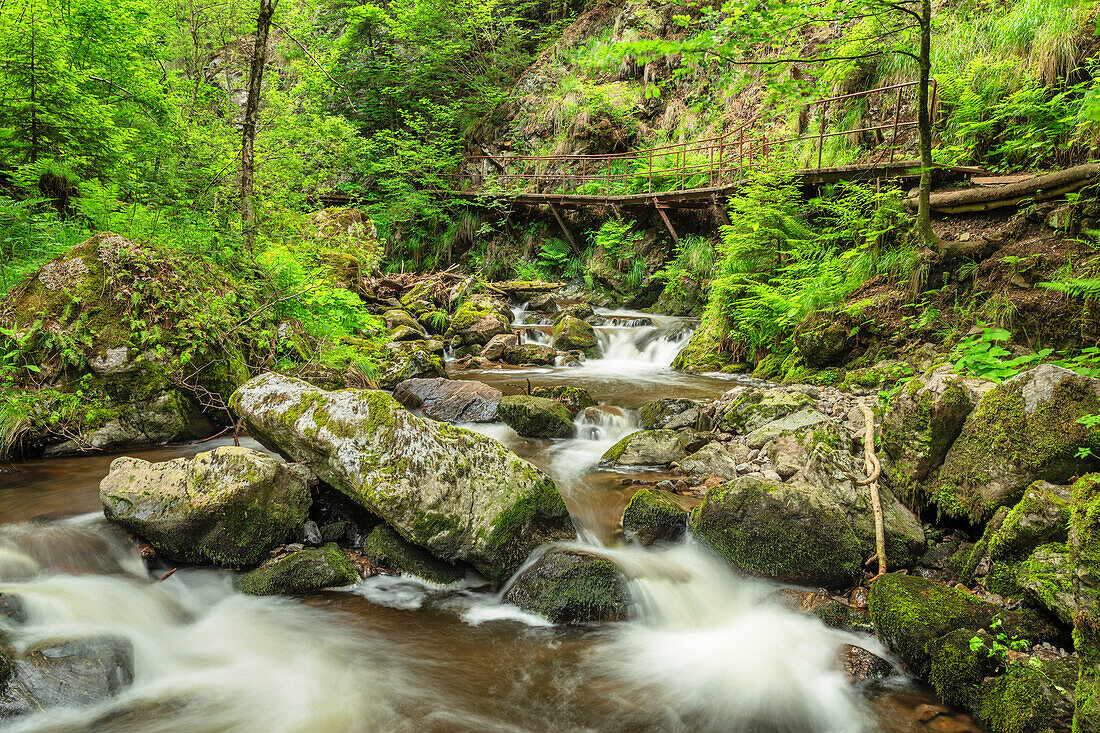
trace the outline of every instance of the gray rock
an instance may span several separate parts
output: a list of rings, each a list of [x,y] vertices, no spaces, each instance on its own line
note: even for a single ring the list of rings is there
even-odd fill
[[[712,442],[680,461],[680,468],[684,473],[692,475],[712,475],[727,479],[737,478],[737,459],[718,442]]]
[[[601,460],[617,466],[649,466],[666,465],[674,461],[680,461],[688,455],[677,432],[668,430],[644,430],[627,435],[610,448],[603,456]]]
[[[519,337],[513,333],[501,333],[493,336],[481,351],[481,358],[491,361],[498,361],[502,359],[507,349],[519,345]]]
[[[803,409],[767,423],[753,431],[744,441],[751,448],[761,448],[768,443],[785,435],[799,433],[813,429],[824,424],[832,424],[829,418],[814,409]]]
[[[133,681],[133,651],[129,642],[108,637],[89,637],[83,639],[42,644],[20,654],[0,648],[0,672],[6,658],[10,663],[10,676],[6,685],[0,685],[0,719],[33,713],[53,707],[82,707],[106,700],[127,687]]]
[[[427,417],[447,422],[492,422],[496,420],[498,405],[503,395],[502,391],[478,381],[436,378],[432,379],[412,379],[399,383],[394,390],[394,398],[409,408],[418,409]]]
[[[623,620],[630,614],[630,599],[626,579],[613,562],[601,556],[586,552],[554,549],[546,553],[516,578],[504,594],[504,601],[526,610],[541,615],[555,623],[578,623]]]

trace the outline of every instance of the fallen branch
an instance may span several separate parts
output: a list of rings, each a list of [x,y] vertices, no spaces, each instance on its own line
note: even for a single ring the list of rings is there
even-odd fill
[[[939,192],[933,193],[930,198],[930,207],[937,212],[951,214],[993,210],[998,208],[1053,199],[1082,188],[1100,178],[1100,163],[1090,163],[1010,183]],[[906,207],[916,209],[915,199],[906,199]]]

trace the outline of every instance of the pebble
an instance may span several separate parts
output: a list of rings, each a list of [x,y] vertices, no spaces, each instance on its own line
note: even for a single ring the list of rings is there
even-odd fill
[[[764,479],[775,482],[781,482],[782,480],[781,476],[777,472],[773,470],[765,470],[762,474]]]

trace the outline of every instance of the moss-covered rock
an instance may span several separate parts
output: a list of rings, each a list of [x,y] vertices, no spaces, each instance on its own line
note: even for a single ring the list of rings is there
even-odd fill
[[[756,476],[745,476],[710,490],[702,503],[692,511],[689,526],[694,537],[711,548],[734,567],[749,573],[784,581],[837,588],[851,585],[863,561],[860,543],[841,509],[814,488],[804,484],[772,482]]]
[[[564,405],[553,399],[523,395],[510,395],[502,398],[498,406],[498,416],[522,437],[558,438],[570,438],[575,436],[576,430],[573,416]]]
[[[575,415],[589,407],[596,407],[596,401],[586,389],[570,386],[550,386],[546,387],[536,387],[531,392],[531,396],[553,399],[561,403]]]
[[[655,466],[664,465],[680,460],[688,455],[680,436],[676,431],[666,430],[643,430],[629,434],[621,439],[604,453],[601,460],[615,466]]]
[[[795,348],[808,365],[815,368],[843,365],[854,355],[853,350],[856,343],[860,324],[844,313],[823,311],[812,313],[796,328],[793,338]]]
[[[505,363],[513,365],[553,365],[557,352],[553,347],[543,344],[520,344],[505,349],[503,353],[503,359]]]
[[[622,525],[626,538],[648,547],[658,541],[677,541],[683,537],[687,526],[689,512],[674,496],[668,493],[647,488],[643,488],[636,492],[631,498],[624,511]]]
[[[164,557],[181,561],[239,567],[254,566],[269,550],[287,540],[295,528],[305,520],[311,501],[312,475],[302,467],[284,464],[256,450],[228,446],[159,464],[125,456],[114,460],[99,488],[106,518],[147,539]]]
[[[923,493],[923,483],[933,471],[942,464],[949,449],[961,432],[964,422],[983,392],[993,386],[991,382],[964,378],[954,373],[949,365],[910,380],[893,398],[883,418],[881,443],[883,451],[890,459],[884,466],[884,473],[897,494],[910,509],[919,513],[926,507],[928,497]]]
[[[576,623],[623,620],[630,614],[630,599],[626,580],[615,564],[606,558],[590,553],[572,550],[550,550],[517,577],[504,595],[504,601],[540,615],[555,623]]]
[[[1073,686],[1076,675],[1076,664],[1072,658],[1044,662],[1034,656],[1026,661],[1008,663],[1004,674],[984,679],[972,711],[975,717],[986,725],[992,733],[1040,733],[1048,731],[1069,731],[1072,724],[1073,706]]]
[[[979,699],[983,680],[997,672],[997,663],[984,648],[971,648],[971,640],[977,636],[979,630],[971,628],[959,628],[928,641],[925,646],[929,659],[928,681],[940,699],[946,703],[970,710],[974,709]]]
[[[663,428],[670,422],[681,414],[699,407],[695,401],[684,398],[664,398],[644,403],[638,410],[639,422],[643,429],[658,429]]]
[[[1091,379],[1054,365],[1045,364],[1008,380],[985,394],[966,420],[961,433],[948,452],[943,467],[934,481],[933,501],[942,515],[982,522],[989,518],[997,507],[1015,505],[1031,483],[1040,479],[1060,483],[1097,465],[1098,459],[1078,453],[1085,447],[1100,455],[1100,427],[1090,427],[1078,422],[1079,417],[1100,413],[1100,380]]]
[[[586,322],[570,315],[566,315],[557,322],[552,335],[552,343],[555,348],[563,351],[578,350],[591,358],[597,358],[601,352],[599,341],[592,326]]]
[[[503,580],[516,570],[535,547],[549,541],[573,538],[574,532],[565,504],[550,478],[491,438],[444,423],[414,416],[387,394],[374,390],[323,391],[296,379],[268,373],[249,382],[233,396],[232,405],[252,436],[289,458],[307,463],[323,481],[387,522],[406,539],[448,562],[469,562],[491,580]]]
[[[772,422],[790,415],[816,406],[815,401],[805,394],[774,389],[761,389],[749,387],[736,394],[731,401],[723,405],[721,415],[716,415],[718,428],[737,434],[748,434]]]
[[[447,338],[459,337],[465,344],[485,345],[494,335],[511,333],[512,312],[503,302],[485,295],[472,295],[455,312],[445,334]]]
[[[446,370],[442,359],[438,355],[431,353],[425,341],[407,341],[386,344],[380,353],[377,383],[381,388],[394,389],[399,383],[412,379],[436,378],[446,377]]]
[[[407,574],[411,574],[428,581],[444,585],[462,580],[465,576],[464,570],[452,564],[439,560],[422,548],[408,542],[397,533],[394,529],[383,523],[374,528],[364,541],[362,548],[364,554],[373,565]]]
[[[359,582],[359,576],[354,566],[337,545],[330,543],[321,547],[298,550],[269,561],[257,568],[238,577],[235,581],[237,589],[248,595],[284,595],[307,594],[323,589],[344,587]]]
[[[421,339],[426,337],[426,332],[416,319],[407,311],[395,309],[391,309],[384,312],[382,316],[387,329],[391,330],[400,327],[404,327],[419,334]]]
[[[791,610],[814,616],[828,627],[847,632],[862,634],[873,634],[874,628],[866,611],[854,608],[831,596],[823,589],[811,591],[785,587],[777,590],[770,596],[781,605]]]
[[[723,335],[716,326],[705,323],[696,331],[674,359],[671,366],[674,370],[697,373],[715,372],[731,370],[744,372],[751,370],[751,365],[735,363],[736,356],[726,345]]]
[[[1060,542],[1041,546],[1034,550],[1028,558],[1020,564],[1016,570],[1016,579],[1018,586],[1040,605],[1045,608],[1067,625],[1072,626],[1076,611],[1072,582],[1074,575],[1074,570],[1068,547]]]
[[[1070,493],[1068,488],[1039,480],[1028,487],[1020,501],[1007,513],[997,529],[989,538],[988,553],[994,561],[1019,560],[1024,558],[1040,545],[1067,541],[1070,515]]]
[[[1097,733],[1100,729],[1100,474],[1091,474],[1078,480],[1072,488],[1070,547],[1075,572],[1073,587],[1078,611],[1074,623],[1074,646],[1080,661],[1079,677],[1076,687],[1076,712],[1074,722],[1074,733]]]
[[[680,468],[685,474],[701,476],[716,476],[723,479],[732,480],[738,476],[737,470],[738,460],[721,442],[711,442],[680,461]]]
[[[559,309],[552,317],[552,323],[556,324],[566,317],[570,317],[585,321],[594,317],[596,313],[590,304],[581,302],[562,306]]]
[[[928,674],[931,658],[929,643],[957,629],[977,629],[986,627],[1000,608],[966,592],[929,579],[889,572],[872,583],[869,598],[869,609],[879,639],[889,646],[917,675],[924,676]]]

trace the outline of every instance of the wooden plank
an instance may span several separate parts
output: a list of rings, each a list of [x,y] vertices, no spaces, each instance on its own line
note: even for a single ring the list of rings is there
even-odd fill
[[[579,257],[583,256],[564,221],[559,212],[557,207],[554,203],[550,203],[549,207],[558,224],[574,252]]]
[[[670,220],[665,212],[666,206],[662,206],[662,205],[655,196],[654,199],[654,204],[664,223],[672,238],[675,245],[679,246],[679,237]]]

